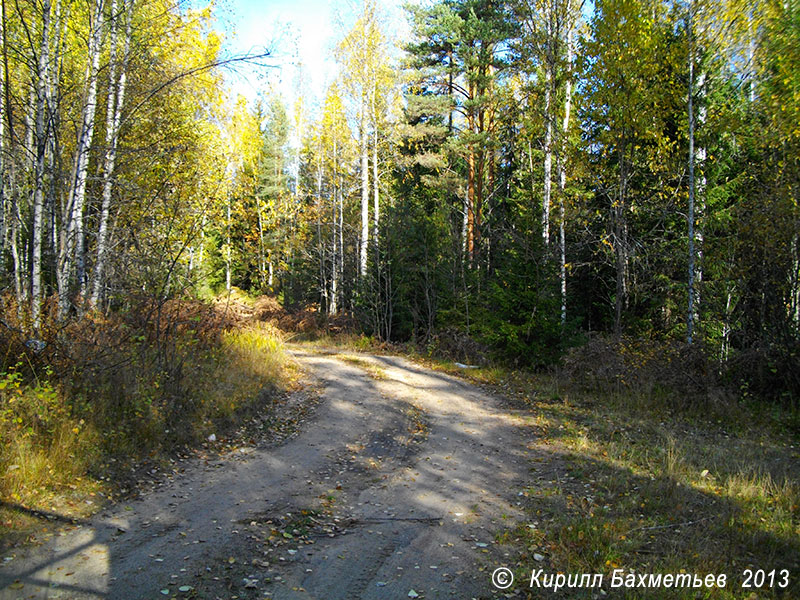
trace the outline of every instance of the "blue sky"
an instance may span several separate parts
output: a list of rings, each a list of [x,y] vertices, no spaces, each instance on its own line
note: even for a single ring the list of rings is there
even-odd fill
[[[271,88],[281,92],[288,105],[292,106],[298,85],[298,66],[302,65],[304,95],[308,98],[321,99],[328,84],[336,77],[336,66],[331,55],[336,43],[354,23],[360,4],[360,0],[220,0],[216,8],[217,28],[226,36],[225,48],[231,54],[241,54],[265,46],[274,52],[268,63],[275,68],[261,69],[245,66],[238,69],[239,74],[225,73],[232,95],[242,94],[252,101],[261,93],[267,93]],[[391,23],[391,31],[396,33],[404,28],[399,24],[403,17],[402,0],[379,0],[379,4]]]

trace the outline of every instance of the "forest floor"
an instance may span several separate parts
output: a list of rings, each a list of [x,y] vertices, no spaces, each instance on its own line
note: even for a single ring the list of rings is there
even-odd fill
[[[491,598],[493,568],[508,561],[509,549],[498,543],[495,533],[522,521],[521,499],[529,467],[526,422],[515,410],[471,384],[397,357],[341,355],[295,350],[294,355],[309,373],[313,386],[295,394],[293,403],[320,402],[296,436],[277,446],[239,448],[211,460],[187,460],[174,475],[136,501],[111,506],[89,521],[69,524],[42,536],[41,544],[13,550],[0,567],[0,598],[154,598],[171,596],[193,598],[315,598],[328,600],[362,598]]]

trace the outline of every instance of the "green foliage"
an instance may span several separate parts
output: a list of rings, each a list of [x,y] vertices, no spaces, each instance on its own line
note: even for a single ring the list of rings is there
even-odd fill
[[[476,337],[490,346],[502,361],[520,366],[541,367],[556,363],[569,341],[569,333],[562,328],[559,313],[560,299],[552,279],[526,265],[522,269],[509,265],[505,271],[496,270],[494,279],[487,283],[474,317],[474,330]]]

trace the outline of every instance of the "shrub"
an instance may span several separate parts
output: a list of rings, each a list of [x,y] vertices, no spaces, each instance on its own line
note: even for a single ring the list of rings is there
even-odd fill
[[[680,343],[628,338],[615,338],[597,335],[593,337],[585,344],[569,351],[563,361],[564,372],[572,381],[590,389],[604,393],[634,392],[648,396],[659,395],[669,396],[672,402],[685,403],[708,398],[712,391],[718,391],[721,387],[717,371],[700,344],[688,345]]]
[[[24,343],[23,328],[12,322],[0,333],[0,343],[18,354],[12,364],[0,365],[0,499],[35,507],[47,496],[56,494],[85,475],[129,475],[131,463],[156,457],[165,450],[200,442],[213,432],[220,437],[272,400],[270,395],[285,383],[284,349],[278,331],[269,324],[246,320],[246,306],[227,311],[213,304],[186,299],[142,303],[134,310],[108,314],[92,313],[62,326],[50,319],[42,329],[45,350],[35,351]]]
[[[788,408],[797,408],[800,397],[800,341],[795,340],[785,344],[769,344],[751,347],[736,354],[728,361],[725,370],[725,379],[745,396],[752,396],[778,403]]]

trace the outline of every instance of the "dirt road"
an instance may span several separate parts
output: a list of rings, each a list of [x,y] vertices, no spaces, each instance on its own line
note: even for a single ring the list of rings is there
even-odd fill
[[[489,579],[493,570],[504,563],[504,547],[495,543],[495,534],[520,518],[517,501],[528,468],[522,419],[476,387],[397,357],[351,357],[295,351],[295,356],[320,383],[320,403],[298,435],[279,446],[238,451],[210,463],[197,462],[140,500],[110,508],[86,524],[67,527],[46,544],[4,557],[0,569],[0,599],[66,598],[152,599],[169,597],[306,599],[489,598],[496,594]]]

